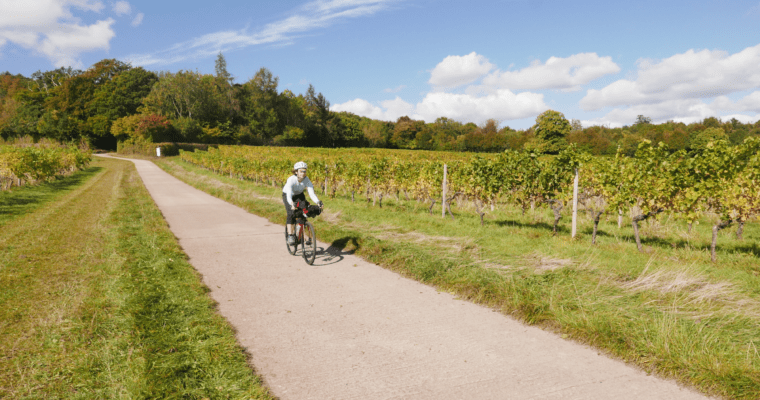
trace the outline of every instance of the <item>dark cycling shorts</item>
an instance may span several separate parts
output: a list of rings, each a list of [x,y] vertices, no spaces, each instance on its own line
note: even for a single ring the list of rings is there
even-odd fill
[[[283,192],[282,197],[285,208],[286,209],[287,217],[286,224],[295,224],[295,219],[290,205],[287,200],[287,194]],[[292,200],[294,204],[299,200],[306,201],[304,193],[300,193],[302,194],[293,195]]]

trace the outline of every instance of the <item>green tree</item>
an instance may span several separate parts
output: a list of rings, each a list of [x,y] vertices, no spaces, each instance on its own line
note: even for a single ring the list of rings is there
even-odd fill
[[[198,120],[200,124],[214,126],[229,119],[229,104],[223,101],[224,96],[219,87],[214,76],[201,74],[197,72],[179,70],[177,73],[163,72],[159,74],[159,81],[153,86],[151,91],[143,100],[143,107],[139,110],[143,113],[162,115],[173,119],[190,118]]]
[[[242,86],[239,96],[241,107],[241,113],[251,130],[252,134],[267,143],[277,136],[282,134],[285,128],[284,119],[280,116],[289,112],[288,101],[278,94],[277,89],[279,78],[275,76],[268,69],[261,67],[251,79]]]
[[[703,118],[702,125],[703,125],[708,128],[717,128],[721,127],[722,124],[720,120],[716,117],[708,117],[704,119]]]
[[[701,150],[705,148],[710,143],[715,143],[720,140],[728,141],[729,138],[722,128],[714,127],[710,127],[697,133],[691,138],[689,146],[692,150]]]
[[[330,103],[321,93],[317,93],[312,85],[309,85],[305,98],[305,112],[307,124],[305,130],[307,145],[317,147],[335,147],[341,143],[341,125],[333,122],[333,114],[329,111]]]
[[[90,105],[90,113],[107,117],[111,121],[129,115],[136,114],[139,108],[142,104],[142,100],[150,93],[153,86],[158,80],[158,76],[154,73],[146,70],[141,67],[137,67],[120,73],[96,89],[92,103]]]
[[[70,141],[79,138],[79,123],[78,119],[74,117],[67,112],[53,109],[46,109],[38,121],[37,126],[37,131],[40,135],[60,141]]]
[[[87,123],[94,136],[99,137],[96,147],[106,147],[115,148],[115,138],[111,133],[111,126],[116,119],[131,115],[136,114],[144,99],[151,91],[153,86],[158,80],[157,74],[138,67],[120,72],[109,80],[97,87],[92,100],[89,104],[88,117]],[[109,146],[108,141],[113,141]]]
[[[571,130],[571,126],[569,122],[562,113],[552,110],[548,110],[536,117],[536,122],[534,126],[535,137],[537,141],[536,146],[536,150],[541,153],[548,154],[557,154],[567,146],[567,137]]]
[[[643,115],[638,115],[634,124],[635,125],[650,125],[652,121],[650,117],[647,117]]]
[[[227,86],[232,85],[234,79],[227,69],[227,65],[226,60],[221,51],[217,56],[215,63],[215,72],[216,76],[220,81],[225,83]]]

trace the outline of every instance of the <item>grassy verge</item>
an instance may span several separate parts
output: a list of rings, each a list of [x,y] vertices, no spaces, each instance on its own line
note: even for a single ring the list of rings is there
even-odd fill
[[[721,234],[720,264],[710,263],[708,223],[700,224],[691,234],[674,223],[650,223],[645,228],[647,251],[637,252],[630,227],[618,229],[615,221],[603,222],[597,246],[590,244],[591,223],[584,222],[579,240],[570,240],[566,230],[552,237],[550,213],[542,211],[523,215],[517,210],[493,211],[483,228],[474,213],[458,213],[456,221],[427,214],[428,205],[385,199],[383,209],[345,198],[326,199],[328,212],[316,220],[318,236],[335,247],[354,252],[387,268],[478,303],[491,306],[528,323],[539,325],[576,341],[586,343],[648,371],[725,398],[760,399],[760,329],[760,283],[757,245],[760,235],[757,224],[747,225],[742,242],[732,238],[732,231]],[[282,224],[283,217],[279,187],[269,187],[220,176],[171,158],[157,162],[162,168],[195,187]]]
[[[249,368],[244,352],[236,342],[232,329],[216,312],[204,286],[189,264],[130,162],[96,159],[89,170],[49,184],[16,190],[0,196],[0,370],[0,398],[198,398],[272,398]]]

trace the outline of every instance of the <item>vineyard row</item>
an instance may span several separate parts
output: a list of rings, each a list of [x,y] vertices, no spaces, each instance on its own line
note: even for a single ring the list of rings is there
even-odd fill
[[[82,150],[74,146],[65,147],[59,146],[24,146],[0,145],[0,190],[9,190],[14,186],[22,186],[42,182],[55,177],[67,175],[84,168],[88,165],[91,159],[91,150]]]
[[[227,176],[280,186],[289,175],[294,161],[308,162],[310,179],[333,196],[340,191],[355,199],[357,192],[382,203],[383,196],[403,196],[432,204],[439,201],[448,209],[454,199],[467,199],[473,203],[482,223],[487,207],[495,205],[497,199],[524,209],[542,204],[548,205],[555,214],[555,230],[563,209],[573,200],[573,179],[578,176],[577,203],[593,216],[595,233],[601,215],[607,212],[619,214],[624,210],[637,210],[631,218],[637,245],[641,249],[638,227],[641,222],[664,212],[671,213],[690,225],[708,212],[717,216],[713,230],[713,255],[717,231],[735,223],[743,224],[760,213],[760,140],[748,139],[739,147],[720,141],[709,145],[698,153],[672,152],[663,144],[642,143],[633,158],[620,154],[610,158],[592,157],[571,147],[554,156],[541,156],[531,153],[511,151],[487,156],[440,152],[401,152],[373,149],[330,149],[224,146],[206,151],[179,152],[183,160]],[[444,164],[447,171],[446,184],[449,193],[443,198]]]

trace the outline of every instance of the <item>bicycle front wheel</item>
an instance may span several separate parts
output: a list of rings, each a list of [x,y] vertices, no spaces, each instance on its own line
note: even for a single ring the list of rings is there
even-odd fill
[[[307,221],[304,224],[303,240],[301,241],[302,251],[302,255],[307,264],[312,265],[315,259],[317,251],[317,243],[316,239],[315,230],[311,223]],[[309,246],[306,244],[307,238],[311,238]]]
[[[285,232],[285,238],[286,244],[288,251],[291,255],[295,255],[297,251],[298,247],[298,243],[297,242],[292,245],[291,246],[288,242],[288,232],[287,227],[286,225]]]

